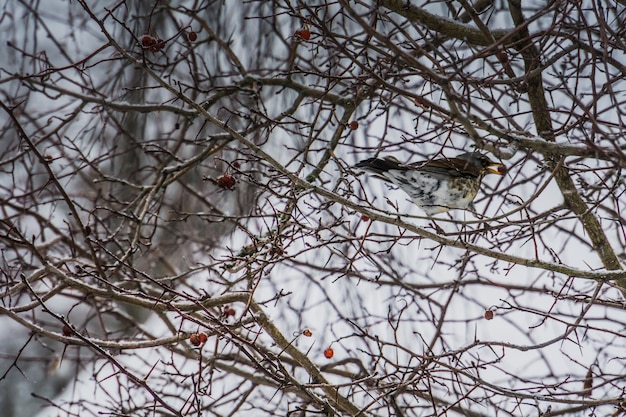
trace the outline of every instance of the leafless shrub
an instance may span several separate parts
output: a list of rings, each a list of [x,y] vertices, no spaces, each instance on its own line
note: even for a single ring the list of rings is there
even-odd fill
[[[160,415],[336,415],[370,416],[623,415],[626,274],[620,260],[626,254],[624,103],[625,6],[608,2],[555,0],[550,2],[490,1],[408,2],[399,0],[318,2],[122,1],[24,2],[5,3],[0,24],[5,45],[0,62],[0,204],[3,342],[2,409],[9,415],[32,415],[45,406],[47,415],[155,416]],[[390,154],[405,162],[455,155],[473,148],[488,151],[509,168],[507,176],[486,179],[476,201],[477,215],[458,210],[429,219],[400,192],[351,169],[359,159]]]

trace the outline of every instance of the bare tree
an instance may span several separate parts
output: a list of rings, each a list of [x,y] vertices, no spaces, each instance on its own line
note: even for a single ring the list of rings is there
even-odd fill
[[[0,201],[3,349],[1,376],[3,416],[46,415],[178,416],[291,415],[411,416],[454,415],[477,416],[624,415],[626,273],[621,262],[626,254],[625,142],[625,7],[620,2],[491,0],[430,2],[392,0],[319,2],[291,1],[46,1],[15,0],[3,5],[0,29],[6,42],[0,56]],[[387,155],[407,163],[455,156],[477,148],[508,167],[506,176],[486,178],[475,201],[476,212],[458,210],[427,217],[402,191],[353,169],[358,160]]]

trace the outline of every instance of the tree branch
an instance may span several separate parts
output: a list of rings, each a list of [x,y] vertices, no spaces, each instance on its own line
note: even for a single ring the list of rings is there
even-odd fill
[[[509,6],[510,12],[514,22],[519,28],[515,36],[517,40],[516,47],[524,59],[525,70],[527,74],[534,74],[528,77],[528,96],[537,132],[541,137],[550,142],[555,142],[556,139],[553,130],[550,110],[547,103],[543,86],[542,72],[532,72],[541,66],[541,55],[531,40],[521,8],[521,0],[509,0]],[[621,270],[622,266],[599,223],[578,192],[567,168],[564,164],[559,164],[559,160],[564,157],[558,154],[546,152],[544,154],[550,167],[555,169],[555,179],[560,189],[566,205],[579,217],[593,245],[605,268],[609,270]],[[626,278],[619,278],[615,282],[622,289],[622,293],[626,296]]]

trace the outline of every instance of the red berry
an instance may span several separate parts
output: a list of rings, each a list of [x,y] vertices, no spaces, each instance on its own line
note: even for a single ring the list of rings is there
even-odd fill
[[[192,31],[191,31],[187,33],[187,37],[189,41],[193,42],[197,40],[198,36],[196,32]]]
[[[236,314],[236,310],[228,305],[224,306],[222,314],[224,318],[235,316]]]
[[[427,102],[421,98],[420,99],[419,97],[414,99],[414,103],[418,106],[425,108],[428,108],[429,106]]]
[[[295,35],[297,37],[298,37],[303,40],[309,40],[311,36],[310,30],[307,28],[303,28],[296,30]]]
[[[208,338],[207,334],[205,333],[200,333],[199,336],[199,340],[201,344],[205,344],[207,342]]]
[[[369,222],[370,220],[369,216],[368,216],[364,214],[362,215],[361,216],[361,220],[365,222]]]
[[[153,46],[157,43],[157,40],[153,37],[147,34],[140,36],[139,40],[143,48],[149,48]]]
[[[487,320],[492,320],[494,317],[494,311],[492,310],[486,310],[484,314],[484,318]]]
[[[328,347],[330,348],[325,349],[324,352],[324,356],[329,359],[333,357],[334,356],[334,352],[332,348]]]
[[[502,164],[498,166],[498,172],[503,175],[507,173],[508,170],[506,166]]]
[[[195,346],[199,346],[201,343],[200,339],[200,335],[197,333],[193,333],[195,334],[190,335],[189,340],[191,344]]]
[[[232,176],[227,174],[223,174],[223,175],[217,178],[216,181],[217,184],[220,188],[225,189],[231,190],[235,187],[236,181]]]
[[[158,52],[164,48],[165,46],[165,41],[161,39],[156,39],[155,44],[153,45],[149,48],[151,52]]]
[[[348,126],[351,130],[357,130],[359,126],[359,125],[358,121],[354,120],[355,121],[351,121]]]
[[[73,327],[75,326],[69,327],[68,325],[64,325],[62,329],[62,334],[67,337],[72,336],[73,332]]]
[[[312,334],[311,330],[307,329],[306,329],[303,331],[303,335],[307,337],[311,337],[312,335]]]

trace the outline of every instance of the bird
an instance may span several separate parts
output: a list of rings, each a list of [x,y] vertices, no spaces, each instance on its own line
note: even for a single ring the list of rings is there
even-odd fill
[[[356,163],[355,168],[374,174],[374,176],[396,185],[411,197],[414,202],[429,216],[455,209],[463,209],[475,212],[473,201],[479,190],[481,182],[484,176],[490,173],[500,175],[506,174],[507,170],[505,165],[494,162],[481,152],[473,151],[450,158],[445,157],[416,163],[404,164],[391,155],[383,158],[370,158]]]

